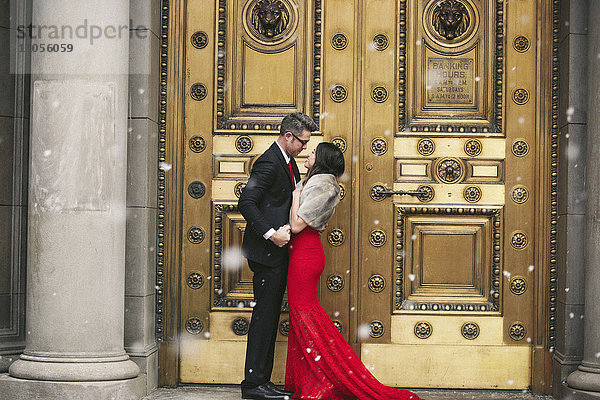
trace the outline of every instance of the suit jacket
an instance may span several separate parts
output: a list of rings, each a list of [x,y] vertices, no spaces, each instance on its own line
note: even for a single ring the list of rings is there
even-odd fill
[[[281,226],[289,223],[289,216],[292,198],[292,179],[289,168],[278,145],[274,142],[254,163],[246,186],[241,193],[238,203],[238,208],[245,219],[247,223],[242,244],[242,253],[250,260],[272,267],[287,266],[288,262],[288,250],[287,245],[281,248],[277,246],[270,240],[264,239],[263,235],[271,228],[276,230]],[[291,162],[296,181],[299,181],[299,171],[293,157]]]

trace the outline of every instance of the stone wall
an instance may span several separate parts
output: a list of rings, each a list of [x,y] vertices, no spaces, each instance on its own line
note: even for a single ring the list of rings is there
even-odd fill
[[[158,158],[158,130],[160,50],[160,0],[130,0],[130,13],[132,33],[130,38],[129,115],[127,185],[127,222],[125,300],[125,350],[138,365],[142,373],[148,373],[148,392],[158,385],[158,349],[155,340],[155,301],[157,182]]]
[[[586,204],[585,188],[587,108],[587,41],[588,23],[587,14],[588,6],[586,0],[561,0],[560,49],[560,82],[559,197],[558,237],[559,243],[559,271],[556,346],[553,359],[553,396],[558,399],[569,398],[563,383],[568,375],[577,368],[583,357],[584,298],[584,253],[586,218],[585,214]]]
[[[155,305],[155,265],[157,188],[157,169],[160,27],[160,0],[130,0],[130,58],[127,172],[127,201],[126,275],[125,280],[125,350],[147,376],[147,391],[152,391],[158,385],[158,355],[154,329]],[[25,325],[26,244],[29,108],[30,77],[26,74],[30,60],[22,53],[20,58],[11,53],[10,40],[11,19],[13,28],[30,23],[15,23],[14,18],[30,18],[30,0],[11,0],[0,0],[0,91],[3,95],[0,99],[0,154],[3,164],[0,170],[0,183],[3,187],[0,197],[0,372],[6,372],[10,364],[22,351],[25,345]],[[22,63],[17,71],[9,69],[11,58]],[[13,7],[18,3],[22,9],[19,13]]]
[[[14,36],[14,28],[28,19],[30,8],[27,1],[13,1],[13,10],[10,0],[0,0],[0,159],[2,163],[0,169],[0,243],[0,372],[6,372],[10,364],[15,360],[25,347],[25,296],[26,274],[27,195],[29,118],[29,94],[30,78],[24,72],[28,70],[28,59],[20,49],[11,48],[11,27]]]

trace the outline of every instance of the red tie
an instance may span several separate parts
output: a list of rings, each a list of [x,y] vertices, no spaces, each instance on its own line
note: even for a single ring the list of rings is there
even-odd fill
[[[290,171],[292,179],[292,190],[296,189],[295,188],[295,179],[291,163],[291,160],[288,164]]]

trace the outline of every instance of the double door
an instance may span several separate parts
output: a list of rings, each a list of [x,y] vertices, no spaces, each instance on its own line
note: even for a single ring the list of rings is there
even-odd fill
[[[183,95],[183,134],[177,139],[183,168],[176,231],[181,231],[179,378],[184,383],[239,383],[243,378],[244,352],[252,305],[252,275],[239,250],[246,223],[236,207],[253,162],[277,137],[280,121],[288,112],[303,111],[320,124],[306,151],[296,158],[300,169],[308,153],[322,141],[331,141],[343,150],[347,168],[340,181],[342,199],[322,238],[327,261],[320,285],[320,301],[332,320],[376,377],[389,386],[416,387],[525,389],[547,373],[547,283],[543,253],[549,237],[539,227],[540,190],[549,175],[540,170],[544,151],[544,72],[541,23],[546,18],[540,2],[483,0],[188,0],[180,21],[185,24]],[[283,382],[288,320],[285,301],[279,326],[273,382]]]

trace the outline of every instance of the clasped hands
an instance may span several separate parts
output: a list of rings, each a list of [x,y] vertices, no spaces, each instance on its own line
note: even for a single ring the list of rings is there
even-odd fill
[[[286,245],[290,240],[291,236],[291,229],[290,224],[286,224],[282,226],[270,237],[270,240],[274,242],[278,247],[282,247]]]

